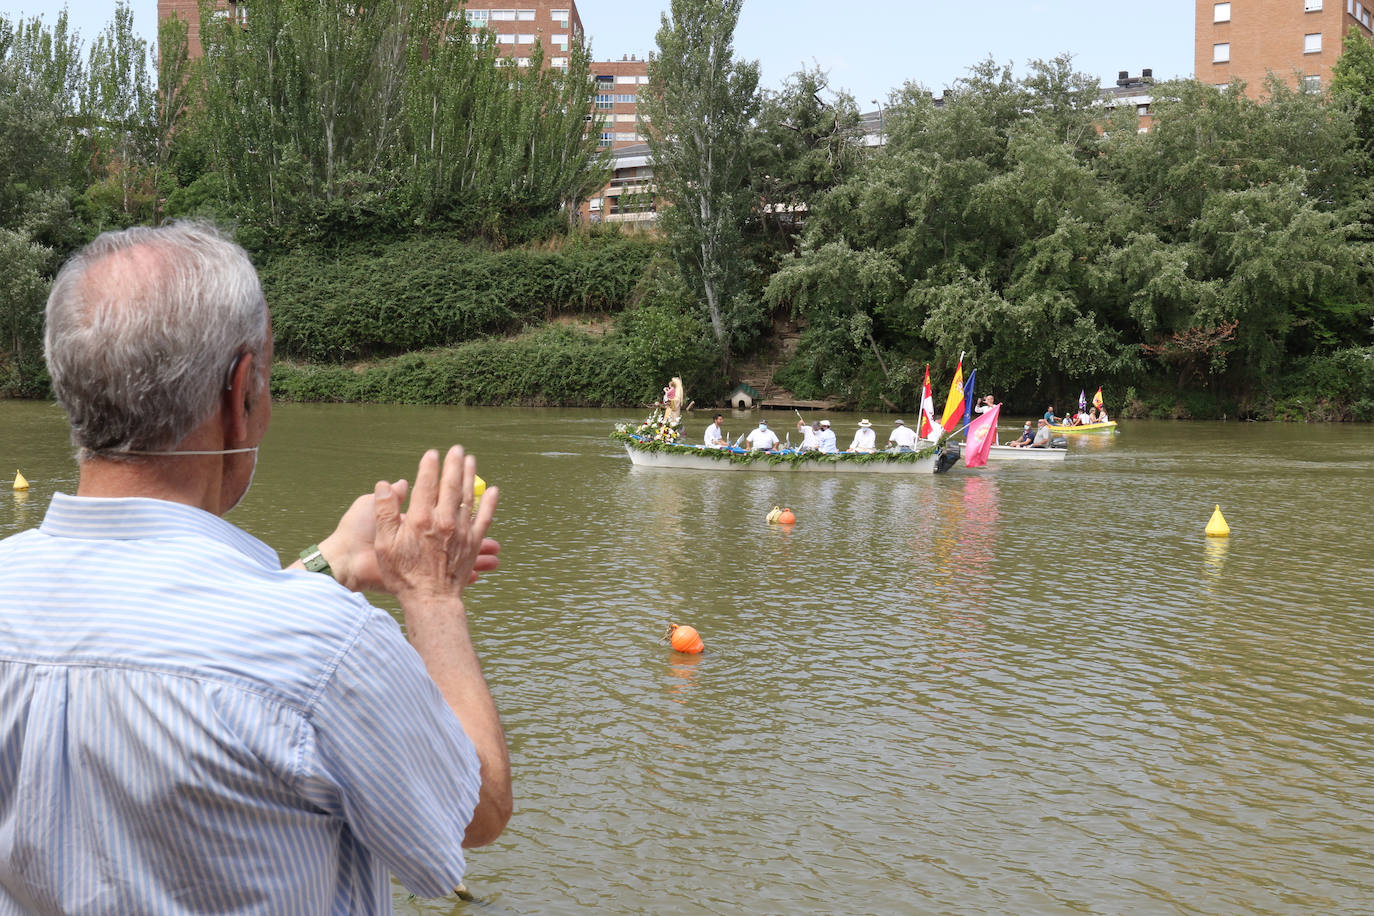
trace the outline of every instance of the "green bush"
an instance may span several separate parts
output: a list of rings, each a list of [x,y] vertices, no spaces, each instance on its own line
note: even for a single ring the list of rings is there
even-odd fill
[[[265,291],[272,307],[277,348],[283,355],[318,362],[342,362],[460,344],[486,335],[511,333],[562,314],[621,311],[631,302],[658,245],[652,240],[607,234],[576,238],[559,249],[491,251],[450,237],[420,237],[333,249],[299,249],[272,259],[261,270]]]
[[[272,380],[273,397],[289,401],[354,401],[388,403],[508,406],[614,406],[644,403],[657,395],[667,377],[682,375],[690,390],[713,394],[719,388],[708,349],[701,349],[705,336],[695,320],[671,322],[656,314],[626,322],[628,330],[651,322],[658,332],[651,340],[620,329],[602,333],[552,324],[518,338],[471,341],[454,348],[410,353],[356,369],[281,361],[274,368]],[[651,353],[668,354],[663,362]]]

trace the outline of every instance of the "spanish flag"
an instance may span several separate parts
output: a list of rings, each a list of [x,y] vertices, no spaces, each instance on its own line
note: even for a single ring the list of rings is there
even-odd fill
[[[962,353],[961,355],[947,400],[941,422],[943,429],[948,431],[952,428],[951,424],[962,416],[965,406],[962,370]]]
[[[1100,386],[1092,400],[1093,406],[1099,409],[1103,407],[1104,402],[1102,396],[1102,390]]]

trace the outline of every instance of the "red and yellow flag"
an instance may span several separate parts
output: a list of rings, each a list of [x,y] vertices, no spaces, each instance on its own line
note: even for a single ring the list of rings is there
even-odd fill
[[[951,429],[951,423],[961,418],[965,408],[962,369],[962,357],[961,355],[946,403],[940,425],[947,431]]]
[[[1102,396],[1102,390],[1099,386],[1092,400],[1093,406],[1101,409],[1104,403]]]

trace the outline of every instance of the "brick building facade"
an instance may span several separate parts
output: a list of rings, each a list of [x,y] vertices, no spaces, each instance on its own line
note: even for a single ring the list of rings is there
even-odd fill
[[[1195,55],[1195,78],[1221,88],[1244,79],[1248,96],[1259,97],[1265,95],[1265,82],[1270,72],[1292,87],[1316,92],[1328,88],[1332,68],[1341,54],[1344,35],[1353,27],[1367,38],[1374,36],[1374,12],[1359,0],[1196,0]]]

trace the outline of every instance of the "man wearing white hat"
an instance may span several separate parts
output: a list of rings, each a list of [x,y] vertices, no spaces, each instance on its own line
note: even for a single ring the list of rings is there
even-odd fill
[[[746,441],[750,449],[770,451],[775,450],[780,443],[778,437],[770,430],[765,422],[761,421],[756,429],[749,433]]]
[[[829,419],[822,419],[820,422],[820,430],[817,435],[818,447],[819,451],[826,454],[837,454],[838,450],[836,437],[831,427]]]
[[[903,420],[899,418],[894,421],[894,427],[889,436],[888,445],[903,450],[914,450],[918,439],[915,432],[904,424]]]
[[[866,418],[860,420],[859,427],[855,433],[848,451],[858,453],[872,453],[876,451],[876,436],[872,428],[871,422]]]

